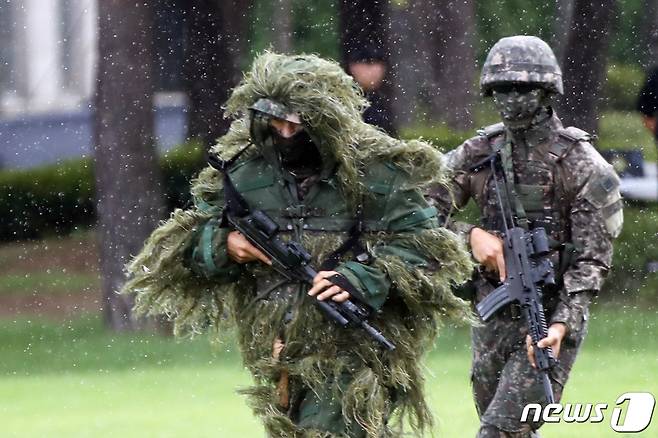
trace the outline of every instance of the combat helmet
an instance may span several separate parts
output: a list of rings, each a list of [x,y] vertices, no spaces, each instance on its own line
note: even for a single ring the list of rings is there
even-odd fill
[[[251,110],[266,114],[266,115],[294,123],[300,124],[301,120],[298,115],[284,105],[271,99],[265,98],[261,98],[248,108]]]
[[[275,118],[288,121],[293,123],[300,124],[301,120],[299,116],[282,103],[268,98],[260,98],[247,108],[250,110],[250,132],[252,141],[259,146],[263,146],[270,135],[270,122],[271,118]]]
[[[562,74],[556,58],[552,50],[547,43],[537,37],[520,35],[500,39],[490,50],[483,66],[480,81],[481,92],[486,96],[490,95],[494,86],[505,83],[521,83],[536,84],[550,92],[563,94]]]

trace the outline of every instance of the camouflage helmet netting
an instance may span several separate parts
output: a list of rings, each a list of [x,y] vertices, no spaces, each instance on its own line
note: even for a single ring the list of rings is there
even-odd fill
[[[500,39],[492,48],[488,54],[482,69],[480,84],[481,90],[485,96],[491,95],[491,90],[495,85],[507,83],[523,83],[536,84],[550,92],[563,94],[562,73],[552,49],[540,38],[532,36],[513,36]]]

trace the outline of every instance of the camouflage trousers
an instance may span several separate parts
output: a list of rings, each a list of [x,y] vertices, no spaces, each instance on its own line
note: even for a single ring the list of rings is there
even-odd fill
[[[542,423],[520,423],[523,407],[529,403],[537,403],[546,406],[546,401],[540,375],[530,364],[527,357],[525,341],[527,330],[522,318],[514,318],[509,308],[501,311],[486,324],[472,329],[472,348],[473,356],[471,378],[475,402],[480,421],[480,428],[476,438],[525,438],[538,437],[536,431]],[[587,320],[578,331],[569,332],[562,343],[557,366],[550,373],[556,402],[560,400],[566,382],[577,355],[580,346],[587,332]]]
[[[319,388],[311,389],[298,379],[290,379],[290,404],[285,413],[302,435],[294,435],[312,438],[364,438],[369,435],[352,414],[345,415],[343,411],[342,397],[349,385],[353,383],[355,377],[349,373],[343,373],[338,379],[328,375],[326,382]],[[389,389],[389,398],[390,404],[383,413],[384,419],[384,429],[377,436],[381,438],[389,438],[394,436],[386,424],[396,406],[396,391]],[[270,438],[282,438],[282,436],[270,434]],[[282,435],[288,437],[292,435]]]
[[[340,392],[349,385],[352,380],[352,376],[346,374],[341,377],[340,382],[335,382],[333,378],[329,378],[325,386],[318,391],[313,391],[306,387],[300,386],[293,397],[293,402],[288,413],[289,417],[294,421],[299,428],[317,431],[327,431],[326,438],[335,437],[364,438],[366,434],[365,430],[356,422],[346,423],[342,410],[342,405],[339,396]]]

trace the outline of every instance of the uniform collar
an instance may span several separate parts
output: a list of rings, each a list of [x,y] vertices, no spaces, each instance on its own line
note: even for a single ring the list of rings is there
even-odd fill
[[[506,128],[506,136],[513,145],[526,146],[530,151],[549,140],[554,132],[562,127],[561,123],[555,114],[551,107],[546,107],[537,114],[530,127],[525,129],[512,131]]]

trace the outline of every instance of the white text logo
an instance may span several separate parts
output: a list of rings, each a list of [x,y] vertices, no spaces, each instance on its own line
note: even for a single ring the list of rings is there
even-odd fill
[[[543,421],[547,423],[557,423],[563,421],[567,423],[601,423],[605,417],[605,412],[608,408],[608,403],[588,404],[549,404],[543,407],[538,404],[529,404],[524,407],[521,417],[521,422],[536,422]],[[655,405],[655,399],[651,393],[643,392],[631,392],[623,394],[616,399],[616,406],[612,411],[610,426],[614,431],[622,433],[632,433],[644,431],[650,425]]]

